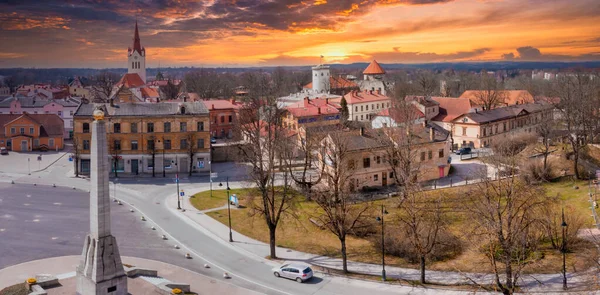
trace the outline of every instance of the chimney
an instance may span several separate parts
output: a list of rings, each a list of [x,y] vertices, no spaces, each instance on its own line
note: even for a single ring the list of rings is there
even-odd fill
[[[373,91],[371,90],[369,90],[369,94],[373,94]]]
[[[381,89],[378,89],[376,92],[377,95],[381,95]]]
[[[326,101],[326,105],[330,104],[329,103],[329,99],[327,98],[324,100]]]
[[[304,106],[305,108],[308,107],[309,103],[310,102],[309,97],[305,97],[304,100]]]
[[[211,109],[214,110],[215,110],[215,107],[213,103]]]
[[[430,140],[431,141],[433,142],[435,138],[435,131],[433,127],[432,126],[429,130],[429,134]]]
[[[318,114],[321,114],[321,109],[322,108],[318,107]]]
[[[365,132],[364,128],[365,127],[360,127],[360,136],[364,136],[364,130]]]

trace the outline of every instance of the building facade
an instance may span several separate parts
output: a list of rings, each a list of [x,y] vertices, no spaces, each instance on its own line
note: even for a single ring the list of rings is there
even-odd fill
[[[108,129],[109,150],[114,171],[116,165],[117,173],[144,174],[149,174],[176,173],[188,173],[192,163],[192,172],[204,172],[210,170],[210,128],[209,113],[204,104],[191,102],[181,103],[174,103],[164,102],[159,104],[124,104],[111,106],[110,104],[85,104],[80,106],[75,115],[75,140],[81,152],[80,163],[80,171],[85,174],[89,172],[90,125],[93,119],[92,112],[98,107],[104,111]]]
[[[230,139],[236,137],[236,132],[235,127],[237,123],[237,119],[239,112],[243,105],[239,102],[237,102],[233,99],[228,100],[211,100],[201,101],[209,111],[210,117],[210,132],[212,137],[219,138],[225,138]]]
[[[21,114],[26,112],[30,114],[54,114],[58,116],[63,120],[64,126],[63,138],[71,138],[73,135],[73,118],[74,114],[81,102],[80,98],[70,97],[65,99],[59,100],[52,99],[48,100],[44,100],[36,99],[36,96],[28,97],[20,95],[16,95],[7,98],[0,102],[0,114]]]
[[[21,113],[17,114],[0,114],[0,147],[5,147],[9,150],[20,152],[27,152],[39,150],[62,150],[64,146],[63,136],[64,132],[64,124],[62,119],[54,114],[36,114]]]
[[[461,147],[465,146],[477,148],[487,147],[495,143],[515,137],[526,135],[535,135],[539,125],[553,118],[553,106],[546,103],[536,103],[532,104],[516,105],[489,110],[472,112],[459,116],[452,121],[452,128],[454,144]]]
[[[284,115],[282,119],[283,126],[288,129],[298,132],[300,128],[304,127],[306,128],[323,127],[331,125],[336,125],[340,123],[341,113],[341,107],[339,104],[332,102],[328,99],[313,99],[305,98],[302,102],[286,107]]]
[[[349,116],[348,121],[368,122],[377,115],[376,114],[385,109],[389,109],[391,104],[391,99],[378,91],[365,90],[363,91],[352,91],[344,96],[348,106]],[[341,99],[332,99],[332,101],[339,104],[341,103]]]

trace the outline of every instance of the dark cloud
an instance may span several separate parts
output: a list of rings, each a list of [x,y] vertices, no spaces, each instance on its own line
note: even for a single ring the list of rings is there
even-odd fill
[[[585,54],[577,55],[553,54],[546,54],[542,53],[540,49],[530,46],[516,48],[517,54],[512,53],[503,54],[501,59],[508,60],[533,61],[596,61],[600,60],[600,52],[594,52]]]

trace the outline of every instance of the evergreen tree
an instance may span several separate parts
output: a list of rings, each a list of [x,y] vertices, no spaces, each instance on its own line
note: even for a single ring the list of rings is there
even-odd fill
[[[340,104],[342,109],[341,112],[341,116],[340,121],[344,123],[348,120],[349,116],[349,112],[347,102],[343,96],[340,102]]]

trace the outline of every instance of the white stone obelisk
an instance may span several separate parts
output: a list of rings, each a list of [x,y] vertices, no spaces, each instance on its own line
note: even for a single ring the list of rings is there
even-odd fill
[[[102,110],[96,109],[93,114],[94,118],[91,134],[91,173],[90,178],[91,182],[90,195],[90,234],[86,237],[79,265],[76,270],[77,274],[77,295],[90,295],[111,294],[124,295],[128,294],[127,287],[127,280],[118,250],[116,238],[111,235],[109,181],[109,168],[106,125]]]

